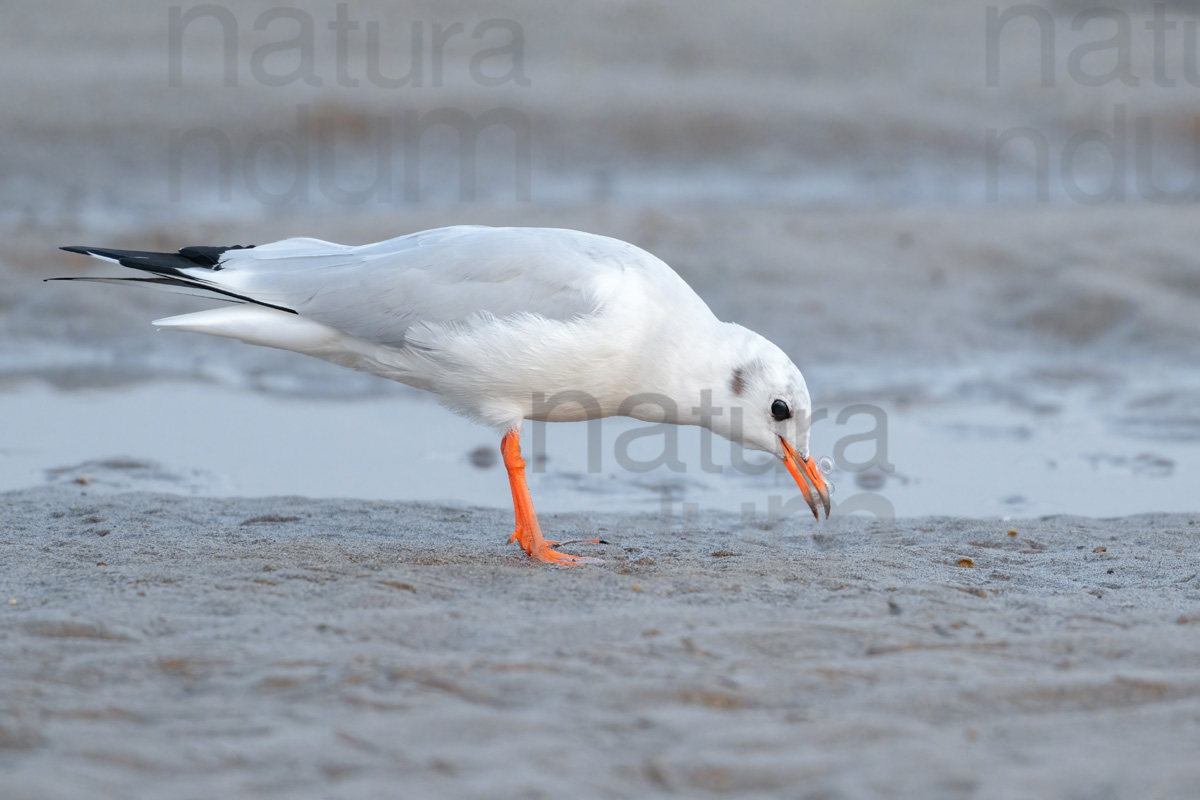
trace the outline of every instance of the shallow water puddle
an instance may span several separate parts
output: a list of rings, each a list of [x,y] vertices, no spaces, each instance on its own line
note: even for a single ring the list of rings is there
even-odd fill
[[[7,422],[0,444],[0,491],[57,482],[77,482],[82,491],[159,491],[218,496],[290,495],[428,501],[506,507],[511,499],[498,452],[498,437],[482,427],[456,417],[422,395],[336,401],[274,396],[205,385],[161,382],[111,390],[60,392],[30,382],[0,394],[0,413]],[[1200,445],[1116,436],[1101,421],[1081,412],[1060,414],[1051,423],[1020,410],[979,403],[887,410],[886,436],[872,434],[878,422],[868,414],[855,414],[837,425],[838,408],[813,428],[813,453],[838,456],[829,477],[834,484],[835,513],[911,516],[935,514],[994,517],[1068,513],[1103,517],[1155,511],[1196,511]],[[561,512],[620,508],[660,512],[679,523],[709,508],[733,511],[760,524],[785,514],[809,514],[783,465],[761,453],[746,453],[700,429],[653,426],[617,417],[597,424],[527,425],[523,440],[534,498],[541,510]]]

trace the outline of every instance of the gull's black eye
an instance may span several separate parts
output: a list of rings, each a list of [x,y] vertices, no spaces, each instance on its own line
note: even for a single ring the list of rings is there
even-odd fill
[[[783,421],[791,418],[792,414],[786,402],[777,399],[773,403],[771,409],[772,416],[778,421]]]

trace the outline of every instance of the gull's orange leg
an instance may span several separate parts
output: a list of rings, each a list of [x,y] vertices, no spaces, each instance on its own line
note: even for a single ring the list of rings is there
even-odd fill
[[[525,552],[533,558],[541,561],[563,564],[603,563],[598,560],[561,553],[551,548],[559,542],[547,541],[542,535],[525,478],[525,463],[520,451],[518,430],[511,430],[502,438],[501,451],[510,482],[516,519],[516,528],[509,541],[517,541]]]

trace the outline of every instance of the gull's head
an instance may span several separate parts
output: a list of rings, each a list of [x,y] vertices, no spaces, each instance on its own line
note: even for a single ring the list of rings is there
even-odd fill
[[[769,452],[782,459],[798,484],[816,517],[817,504],[809,487],[810,481],[828,516],[830,508],[828,489],[809,451],[812,405],[808,389],[800,371],[780,348],[757,334],[746,330],[749,335],[734,354],[725,376],[725,384],[718,393],[726,399],[725,412],[712,417],[710,426],[713,431],[749,449]]]

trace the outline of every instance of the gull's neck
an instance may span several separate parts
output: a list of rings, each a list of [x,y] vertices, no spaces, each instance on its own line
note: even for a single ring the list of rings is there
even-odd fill
[[[655,410],[636,416],[650,421],[669,421],[678,424],[703,424],[704,406],[727,409],[733,401],[732,382],[734,371],[744,362],[755,357],[762,340],[761,336],[737,324],[721,322],[714,317],[710,324],[685,330],[674,330],[670,336],[664,338],[652,364],[645,365],[641,371],[642,377],[653,376],[653,384],[643,384],[641,391],[666,396],[675,405],[677,417],[673,419],[661,420],[661,411]]]

